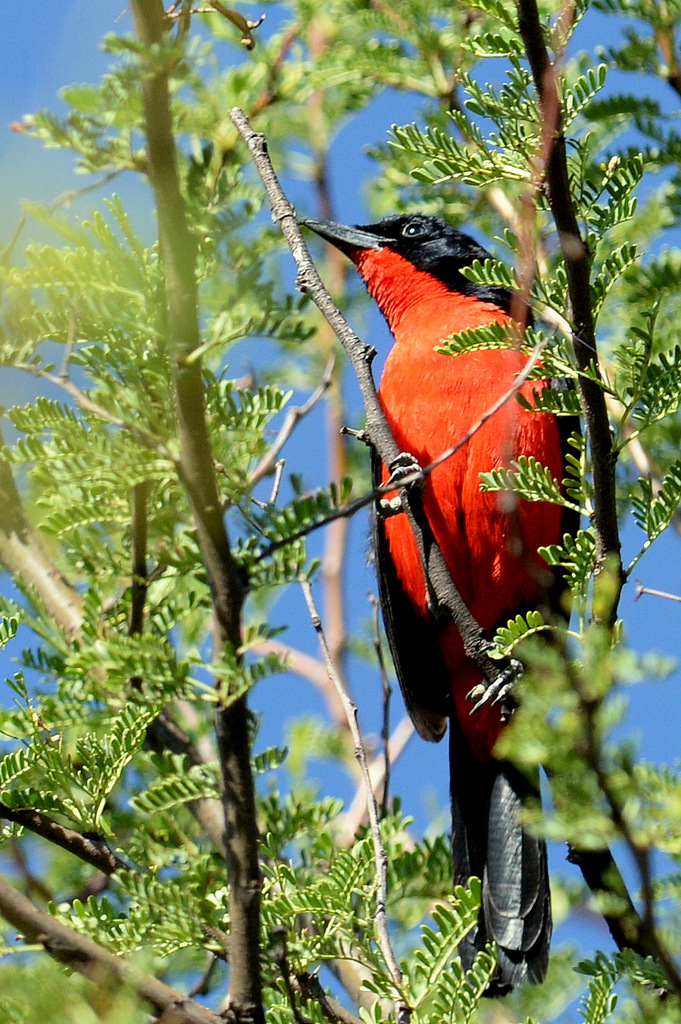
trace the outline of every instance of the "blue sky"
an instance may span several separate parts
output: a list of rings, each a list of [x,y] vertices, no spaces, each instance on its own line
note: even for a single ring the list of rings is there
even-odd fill
[[[73,178],[71,155],[44,149],[7,127],[25,114],[43,107],[60,108],[58,88],[77,81],[94,81],[109,65],[111,57],[99,51],[98,44],[104,33],[129,27],[129,14],[124,13],[125,0],[61,0],[56,4],[39,0],[4,5],[0,55],[0,247],[7,241],[17,221],[20,199],[52,201],[61,191],[83,185],[87,179]],[[368,144],[382,141],[392,121],[409,121],[413,112],[407,101],[384,95],[348,130],[343,131],[333,150],[331,177],[338,218],[357,223],[367,220],[362,201],[362,181],[370,166],[365,153]],[[629,688],[630,706],[626,727],[648,759],[671,762],[678,757],[681,713],[681,675],[677,670],[665,681],[643,680]],[[415,816],[418,828],[425,828],[434,805],[447,806],[446,750],[415,740],[394,770],[394,790],[402,795],[404,811]],[[660,650],[677,658],[681,655],[680,605],[648,596],[635,603],[632,586],[624,592],[621,609],[629,642],[639,652]],[[263,713],[262,743],[281,742],[281,708],[312,713],[322,710],[317,694],[305,683],[289,677],[263,683],[253,697],[254,706]],[[680,540],[669,530],[640,563],[635,576],[648,586],[681,594]],[[365,563],[367,526],[360,517],[352,527],[352,563],[351,626],[360,624],[369,614],[365,593],[374,585]],[[363,720],[376,729],[379,686],[372,673],[355,663],[351,676]],[[297,646],[317,655],[316,640],[299,595],[289,596],[281,616],[297,623],[287,637]],[[319,413],[305,423],[296,438],[291,464],[315,451],[322,424]],[[131,199],[148,231],[151,226],[147,194],[132,179],[116,181],[116,190]],[[0,384],[0,403],[34,394],[34,381],[6,377]],[[348,797],[352,795],[346,779],[320,765],[318,776],[321,788]],[[378,314],[368,320],[370,338],[385,356],[390,340]],[[625,565],[641,542],[640,533],[630,520],[623,527]],[[588,944],[610,947],[604,928],[597,924],[589,936],[579,933]],[[613,24],[598,16],[599,42],[606,43]],[[564,852],[557,846],[551,854],[554,869],[563,864]],[[75,211],[84,215],[101,196],[77,204]],[[6,655],[0,666],[0,679],[14,670]]]

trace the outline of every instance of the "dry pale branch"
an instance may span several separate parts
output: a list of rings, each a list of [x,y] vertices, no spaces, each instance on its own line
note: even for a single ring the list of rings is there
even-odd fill
[[[406,714],[399,723],[391,735],[385,752],[375,757],[369,766],[369,774],[372,790],[378,800],[386,784],[386,767],[395,763],[414,734],[414,725]],[[350,805],[341,818],[341,830],[338,840],[339,845],[348,846],[352,843],[359,828],[366,823],[368,811],[364,787],[359,787]]]

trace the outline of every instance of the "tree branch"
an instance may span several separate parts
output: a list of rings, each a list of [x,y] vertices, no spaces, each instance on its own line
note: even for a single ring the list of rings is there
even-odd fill
[[[132,636],[139,635],[144,628],[144,611],[148,584],[147,561],[147,504],[149,488],[148,481],[143,481],[133,486],[131,497],[131,569],[132,577],[129,631]]]
[[[16,809],[0,802],[0,817],[13,822],[67,851],[105,874],[110,875],[119,870],[131,870],[132,866],[112,852],[104,839],[92,839],[58,823],[40,811],[26,808]]]
[[[244,592],[242,582],[232,557],[218,493],[206,417],[202,361],[193,356],[200,344],[196,271],[197,243],[189,228],[179,178],[171,112],[168,68],[153,62],[144,67],[142,93],[149,174],[157,209],[161,253],[164,262],[167,310],[167,326],[173,369],[180,455],[179,472],[191,504],[210,587],[213,607],[214,656],[227,647],[237,652],[241,641],[240,621]],[[264,1024],[259,956],[261,883],[258,858],[258,833],[249,745],[249,717],[245,695],[232,701],[227,693],[217,712],[217,739],[224,787],[223,806],[225,815],[227,858],[230,880],[230,973],[228,1002],[238,1018]],[[132,6],[137,35],[145,47],[158,47],[163,43],[167,24],[162,0],[133,0]]]
[[[93,941],[68,927],[52,916],[36,908],[31,901],[17,891],[4,879],[0,878],[0,914],[30,943],[39,943],[50,956],[101,985],[107,977],[128,986],[160,1012],[173,1011],[173,1024],[224,1024],[224,1018],[190,999],[186,995],[131,966],[124,958],[116,956]]]
[[[643,911],[640,915],[630,897],[625,883],[609,850],[589,851],[570,849],[570,859],[578,864],[587,883],[596,897],[612,936],[620,949],[628,947],[644,957],[650,956],[657,961],[667,977],[669,988],[677,997],[681,996],[681,977],[677,965],[660,935],[655,920],[653,886],[651,870],[650,849],[639,841],[626,809],[602,763],[597,715],[601,701],[591,695],[589,682],[574,667],[571,672],[572,688],[579,698],[584,726],[583,735],[586,762],[593,773],[609,810],[611,820],[628,847],[639,874],[641,900]],[[609,899],[614,894],[618,905],[614,912]],[[606,893],[605,907],[600,897]]]
[[[325,992],[317,976],[306,973],[296,977],[296,982],[304,998],[318,1003],[326,1019],[332,1024],[363,1024],[362,1019],[346,1009],[343,1005]]]
[[[590,290],[590,274],[591,256],[582,238],[571,194],[556,71],[549,58],[540,21],[536,0],[516,0],[519,30],[522,36],[537,92],[544,131],[553,133],[544,169],[548,200],[557,231],[565,266],[573,327],[572,341],[577,365],[581,372],[578,379],[587,431],[591,448],[594,491],[594,524],[596,536],[596,574],[600,574],[608,566],[617,584],[615,597],[609,601],[606,618],[614,622],[619,594],[625,580],[621,563],[615,487],[615,459],[604,392],[600,384],[600,372]],[[597,376],[594,380],[587,372]]]

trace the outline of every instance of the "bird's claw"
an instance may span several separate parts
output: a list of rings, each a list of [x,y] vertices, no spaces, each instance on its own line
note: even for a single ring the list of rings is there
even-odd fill
[[[403,486],[406,479],[407,486],[422,485],[423,481],[421,473],[421,467],[416,458],[411,453],[401,452],[388,466],[390,476],[383,486],[388,488]],[[400,495],[396,495],[390,498],[382,498],[377,503],[378,514],[382,520],[404,512],[404,507]]]
[[[379,517],[383,520],[402,513],[403,509],[401,498],[397,496],[391,499],[385,498],[380,499],[377,503],[377,509]]]
[[[408,452],[400,452],[396,458],[389,465],[390,476],[386,484],[398,486],[402,484],[405,480],[413,477],[412,484],[422,482],[422,468],[414,455]]]
[[[475,701],[469,714],[474,714],[485,707],[501,706],[501,721],[508,721],[517,707],[517,700],[514,694],[515,685],[523,671],[522,663],[515,659],[510,659],[508,665],[502,670],[497,678],[492,683],[482,682],[471,689],[467,695],[467,701]]]

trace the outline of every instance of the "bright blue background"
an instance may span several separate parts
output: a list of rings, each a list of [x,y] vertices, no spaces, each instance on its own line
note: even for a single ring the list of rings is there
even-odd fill
[[[7,243],[17,222],[20,199],[51,201],[63,191],[85,185],[89,179],[73,177],[71,154],[44,150],[39,144],[9,129],[9,124],[42,107],[64,111],[56,93],[63,84],[95,81],[111,62],[97,47],[104,33],[130,30],[130,14],[123,11],[125,0],[62,0],[54,5],[40,0],[24,0],[19,4],[4,4],[0,46],[0,248]],[[362,115],[342,130],[332,152],[331,179],[337,219],[365,223],[368,215],[362,203],[362,180],[373,168],[364,151],[369,144],[382,141],[391,122],[406,123],[416,114],[412,99],[385,93]],[[655,761],[673,761],[678,757],[681,702],[678,671],[665,681],[645,681],[629,687],[630,709],[625,728],[639,741],[643,756]],[[435,747],[415,739],[393,770],[393,788],[420,830],[427,828],[436,807],[446,816],[447,796],[446,746]],[[621,609],[629,642],[636,651],[660,650],[677,657],[681,650],[680,605],[648,596],[635,603],[632,585],[624,593]],[[251,701],[263,715],[262,744],[282,742],[281,723],[289,715],[324,713],[323,704],[311,685],[289,675],[260,684]],[[365,559],[368,529],[365,516],[359,515],[351,527],[348,606],[350,632],[365,627],[369,612],[366,591],[376,589]],[[635,576],[649,586],[681,594],[679,539],[670,529],[640,563]],[[324,433],[320,407],[300,427],[287,453],[287,469],[324,482],[319,439]],[[284,639],[317,657],[317,643],[300,595],[291,590],[277,608],[277,617],[293,624]],[[375,674],[354,660],[350,679],[367,731],[379,728],[380,687]],[[130,174],[110,185],[133,207],[139,232],[149,235],[153,229],[149,192]],[[587,922],[570,922],[559,930],[558,937],[578,938],[588,947],[611,948],[608,933],[600,921],[591,917]],[[0,404],[28,400],[35,392],[35,381],[4,370],[0,382]],[[579,36],[580,45],[611,42],[618,23],[591,13]],[[350,799],[354,793],[346,776],[321,764],[317,773],[321,790]],[[391,341],[378,313],[369,312],[367,335],[384,357]],[[625,566],[640,544],[642,536],[630,520],[623,524]],[[556,845],[551,851],[552,868],[577,877],[576,869],[564,863],[564,850]],[[100,192],[74,203],[73,212],[84,216],[102,200]],[[644,82],[673,111],[678,101],[659,84]],[[305,210],[305,191],[299,184],[294,188],[300,213],[319,214],[312,204]],[[361,410],[356,390],[350,383],[351,401],[355,426],[361,425]],[[0,663],[0,679],[14,671],[9,652]],[[271,12],[260,33],[272,32],[275,20]],[[399,697],[395,697],[393,723],[402,714]],[[244,367],[258,358],[244,349]],[[645,80],[637,79],[626,87],[633,92]],[[232,364],[235,377],[243,368]]]

